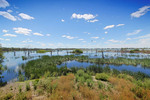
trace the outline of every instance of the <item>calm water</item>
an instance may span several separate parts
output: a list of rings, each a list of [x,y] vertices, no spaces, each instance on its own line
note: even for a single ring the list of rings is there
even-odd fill
[[[51,54],[50,52],[44,53],[37,53],[34,51],[30,52],[30,55],[28,55],[27,51],[26,53],[23,51],[19,51],[15,52],[5,52],[4,55],[5,58],[2,64],[5,66],[7,66],[8,69],[2,73],[2,76],[4,76],[3,81],[11,82],[12,81],[16,81],[17,79],[18,74],[19,66],[20,65],[34,59],[38,59],[40,56],[47,55],[51,56]],[[121,57],[135,59],[135,58],[139,59],[146,58],[150,58],[150,55],[148,54],[141,54],[143,53],[138,54],[134,53],[135,54],[125,53],[109,52],[104,52],[105,58],[116,57]],[[112,68],[120,70],[126,69],[127,70],[133,71],[135,72],[140,71],[149,75],[150,75],[150,68],[144,68],[140,66],[141,65],[134,67],[136,66],[132,66],[122,65],[120,66],[110,65],[110,68]],[[61,64],[63,67],[65,64],[69,67],[77,66],[78,67],[86,67],[90,65],[94,65],[91,63],[82,62],[72,61],[68,61]],[[85,51],[82,55],[86,55],[90,57],[91,58],[101,58],[102,56],[101,52],[97,53],[94,51]],[[64,51],[54,52],[53,51],[52,56],[59,55],[70,55],[70,53],[66,53],[71,51],[62,50]],[[25,60],[22,60],[22,56],[25,56],[29,59]],[[61,66],[59,65],[58,65],[59,68]]]

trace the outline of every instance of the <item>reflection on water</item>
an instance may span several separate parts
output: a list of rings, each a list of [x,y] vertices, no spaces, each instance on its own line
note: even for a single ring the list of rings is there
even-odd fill
[[[68,53],[66,52],[71,52],[71,50],[65,50],[57,52],[57,51],[50,53],[52,52],[40,53],[36,53],[36,51],[30,51],[29,55],[26,50],[26,52],[24,51],[9,52],[5,52],[4,55],[4,62],[2,64],[5,66],[7,66],[8,70],[5,71],[1,74],[4,76],[3,81],[7,81],[7,82],[14,79],[16,80],[17,76],[18,76],[18,72],[19,68],[18,66],[31,60],[36,59],[37,59],[42,56],[45,55],[53,56],[58,55],[69,55],[72,53]],[[141,54],[132,53],[134,54],[129,53],[125,53],[109,52],[104,52],[105,59],[106,58],[117,57],[121,57],[135,59],[150,58],[150,54],[146,54],[140,53]],[[142,72],[150,75],[150,69],[148,68],[144,68],[139,65],[137,67],[133,66],[122,65],[120,66],[110,65],[110,68],[112,68],[120,70],[127,69],[125,70],[136,71],[134,72],[140,71]],[[82,67],[86,67],[90,65],[94,65],[91,63],[83,62],[83,63],[75,61],[69,61],[62,64],[63,65],[67,64],[68,67],[74,67],[72,66]],[[100,58],[102,57],[102,53],[101,52],[97,52],[97,53],[93,51],[85,51],[84,53],[79,55],[86,55],[90,57],[91,58]],[[27,58],[27,60],[22,60],[22,56],[28,57]],[[60,65],[57,66],[60,67]]]

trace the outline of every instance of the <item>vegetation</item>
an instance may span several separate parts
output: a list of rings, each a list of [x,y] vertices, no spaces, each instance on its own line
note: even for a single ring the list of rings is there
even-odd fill
[[[18,78],[20,82],[16,82],[13,86],[9,84],[6,86],[0,88],[0,100],[6,100],[10,99],[15,100],[41,99],[46,100],[44,99],[53,100],[61,100],[59,99],[66,100],[81,100],[85,99],[86,100],[102,100],[106,99],[107,100],[115,100],[113,99],[120,100],[124,99],[127,100],[149,100],[150,98],[150,76],[144,74],[140,72],[133,72],[125,70],[119,71],[115,69],[110,69],[108,65],[106,64],[129,64],[134,65],[139,64],[144,65],[149,64],[149,59],[138,59],[112,58],[108,59],[96,58],[89,58],[85,56],[65,55],[67,56],[42,56],[41,58],[27,62],[26,64],[21,66],[22,68],[25,72],[25,78],[21,71],[20,69]],[[96,65],[92,65],[85,68],[81,67],[75,67],[69,68],[66,66],[62,66],[59,68],[56,66],[61,64],[66,61],[72,61],[70,60],[74,60],[82,62],[89,62],[98,64]],[[105,67],[104,67],[100,65],[105,64]],[[28,79],[29,80],[24,80],[24,79]],[[10,87],[9,89],[7,88]]]
[[[40,53],[45,53],[50,51],[44,50],[38,50],[35,52]]]
[[[0,87],[6,84],[7,83],[2,81],[3,76],[1,75],[4,69],[2,65],[3,60],[4,56],[3,58],[3,52],[0,44]]]
[[[134,53],[139,52],[141,51],[138,49],[133,49],[135,50],[130,50],[130,53]]]
[[[129,75],[127,71],[120,72],[120,74],[114,74],[113,70],[110,70],[110,73],[104,72],[104,69],[102,68],[102,72],[98,73],[95,73],[97,69],[93,70],[93,74],[91,73],[86,69],[81,68],[79,69],[78,69],[76,73],[72,73],[70,72],[65,75],[57,76],[56,77],[49,75],[48,77],[47,75],[35,80],[28,80],[27,82],[15,83],[16,85],[11,89],[5,90],[6,87],[0,88],[1,93],[0,95],[0,99],[2,100],[6,100],[10,99],[14,100],[37,99],[41,99],[46,100],[44,99],[53,100],[61,100],[59,99],[66,100],[78,100],[82,99],[89,100],[112,99],[112,100],[116,99],[118,100],[122,99],[131,100],[133,99],[138,100],[142,99],[143,100],[149,100],[150,98],[150,78],[146,77],[142,79],[136,79],[133,75]],[[97,67],[94,68],[101,69],[98,65]],[[107,81],[104,80],[107,79]],[[6,91],[1,91],[4,90]]]
[[[76,49],[71,52],[74,53],[79,54],[84,52],[80,49]]]
[[[97,80],[108,81],[109,76],[107,74],[103,73],[97,73],[95,77]]]

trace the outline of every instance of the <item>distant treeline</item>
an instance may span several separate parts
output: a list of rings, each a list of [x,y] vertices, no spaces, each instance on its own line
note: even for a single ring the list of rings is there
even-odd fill
[[[32,51],[35,50],[33,51],[41,50],[54,51],[59,50],[57,51],[66,50],[70,50],[81,49],[83,51],[95,51],[99,52],[103,51],[110,52],[120,52],[125,53],[126,52],[130,53],[130,51],[135,50],[137,50],[138,49],[140,53],[141,52],[146,53],[150,51],[150,48],[17,48],[11,47],[12,48],[8,47],[2,47],[2,50],[5,51],[28,51],[28,50]]]

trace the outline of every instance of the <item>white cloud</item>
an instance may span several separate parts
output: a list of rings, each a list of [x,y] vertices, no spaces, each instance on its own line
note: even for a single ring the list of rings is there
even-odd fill
[[[120,24],[116,25],[117,27],[126,25],[124,24]]]
[[[84,32],[85,33],[89,35],[90,34],[92,33]]]
[[[13,12],[13,11],[9,9],[9,10],[6,11],[9,13]]]
[[[19,34],[30,35],[30,33],[32,30],[26,28],[18,27],[19,28],[14,28],[12,29],[16,31],[15,32]]]
[[[92,37],[90,38],[96,39],[100,38],[98,37]]]
[[[9,13],[4,11],[0,11],[0,15],[10,20],[15,21],[17,20],[14,16]]]
[[[10,41],[10,39],[6,39],[0,38],[0,40],[9,41]]]
[[[19,15],[21,18],[29,20],[34,19],[34,17],[32,17],[26,14],[22,13],[19,14]]]
[[[71,18],[83,19],[88,20],[95,19],[93,18],[97,17],[91,14],[82,14],[84,15],[73,13]]]
[[[46,34],[46,36],[51,36],[51,34]]]
[[[116,25],[109,25],[105,27],[103,28],[106,29],[112,28]]]
[[[120,41],[112,39],[111,40],[107,40],[114,43],[120,42]]]
[[[131,14],[131,18],[132,17],[138,18],[144,15],[149,11],[150,11],[150,6],[144,6],[140,8],[139,9],[139,10]]]
[[[63,19],[60,21],[65,22],[65,20]]]
[[[82,41],[84,43],[87,41]]]
[[[77,39],[81,41],[85,39]]]
[[[41,36],[45,36],[43,34],[39,33],[33,33],[33,35]]]
[[[106,34],[109,32],[105,31],[105,35]]]
[[[0,8],[5,8],[9,6],[9,3],[5,0],[0,0]]]
[[[92,20],[89,20],[87,21],[93,23],[99,21],[96,19]]]
[[[132,39],[139,39],[146,38],[150,38],[150,34],[148,34],[134,38]]]
[[[2,31],[3,33],[7,33],[9,31],[4,29]]]
[[[17,37],[17,35],[11,34],[4,34],[3,36],[15,37]]]
[[[101,38],[104,39],[106,38]]]
[[[136,30],[131,33],[128,33],[127,36],[135,35],[142,31],[141,29],[137,30]]]
[[[71,39],[77,38],[75,37],[65,35],[61,36],[64,38]]]

